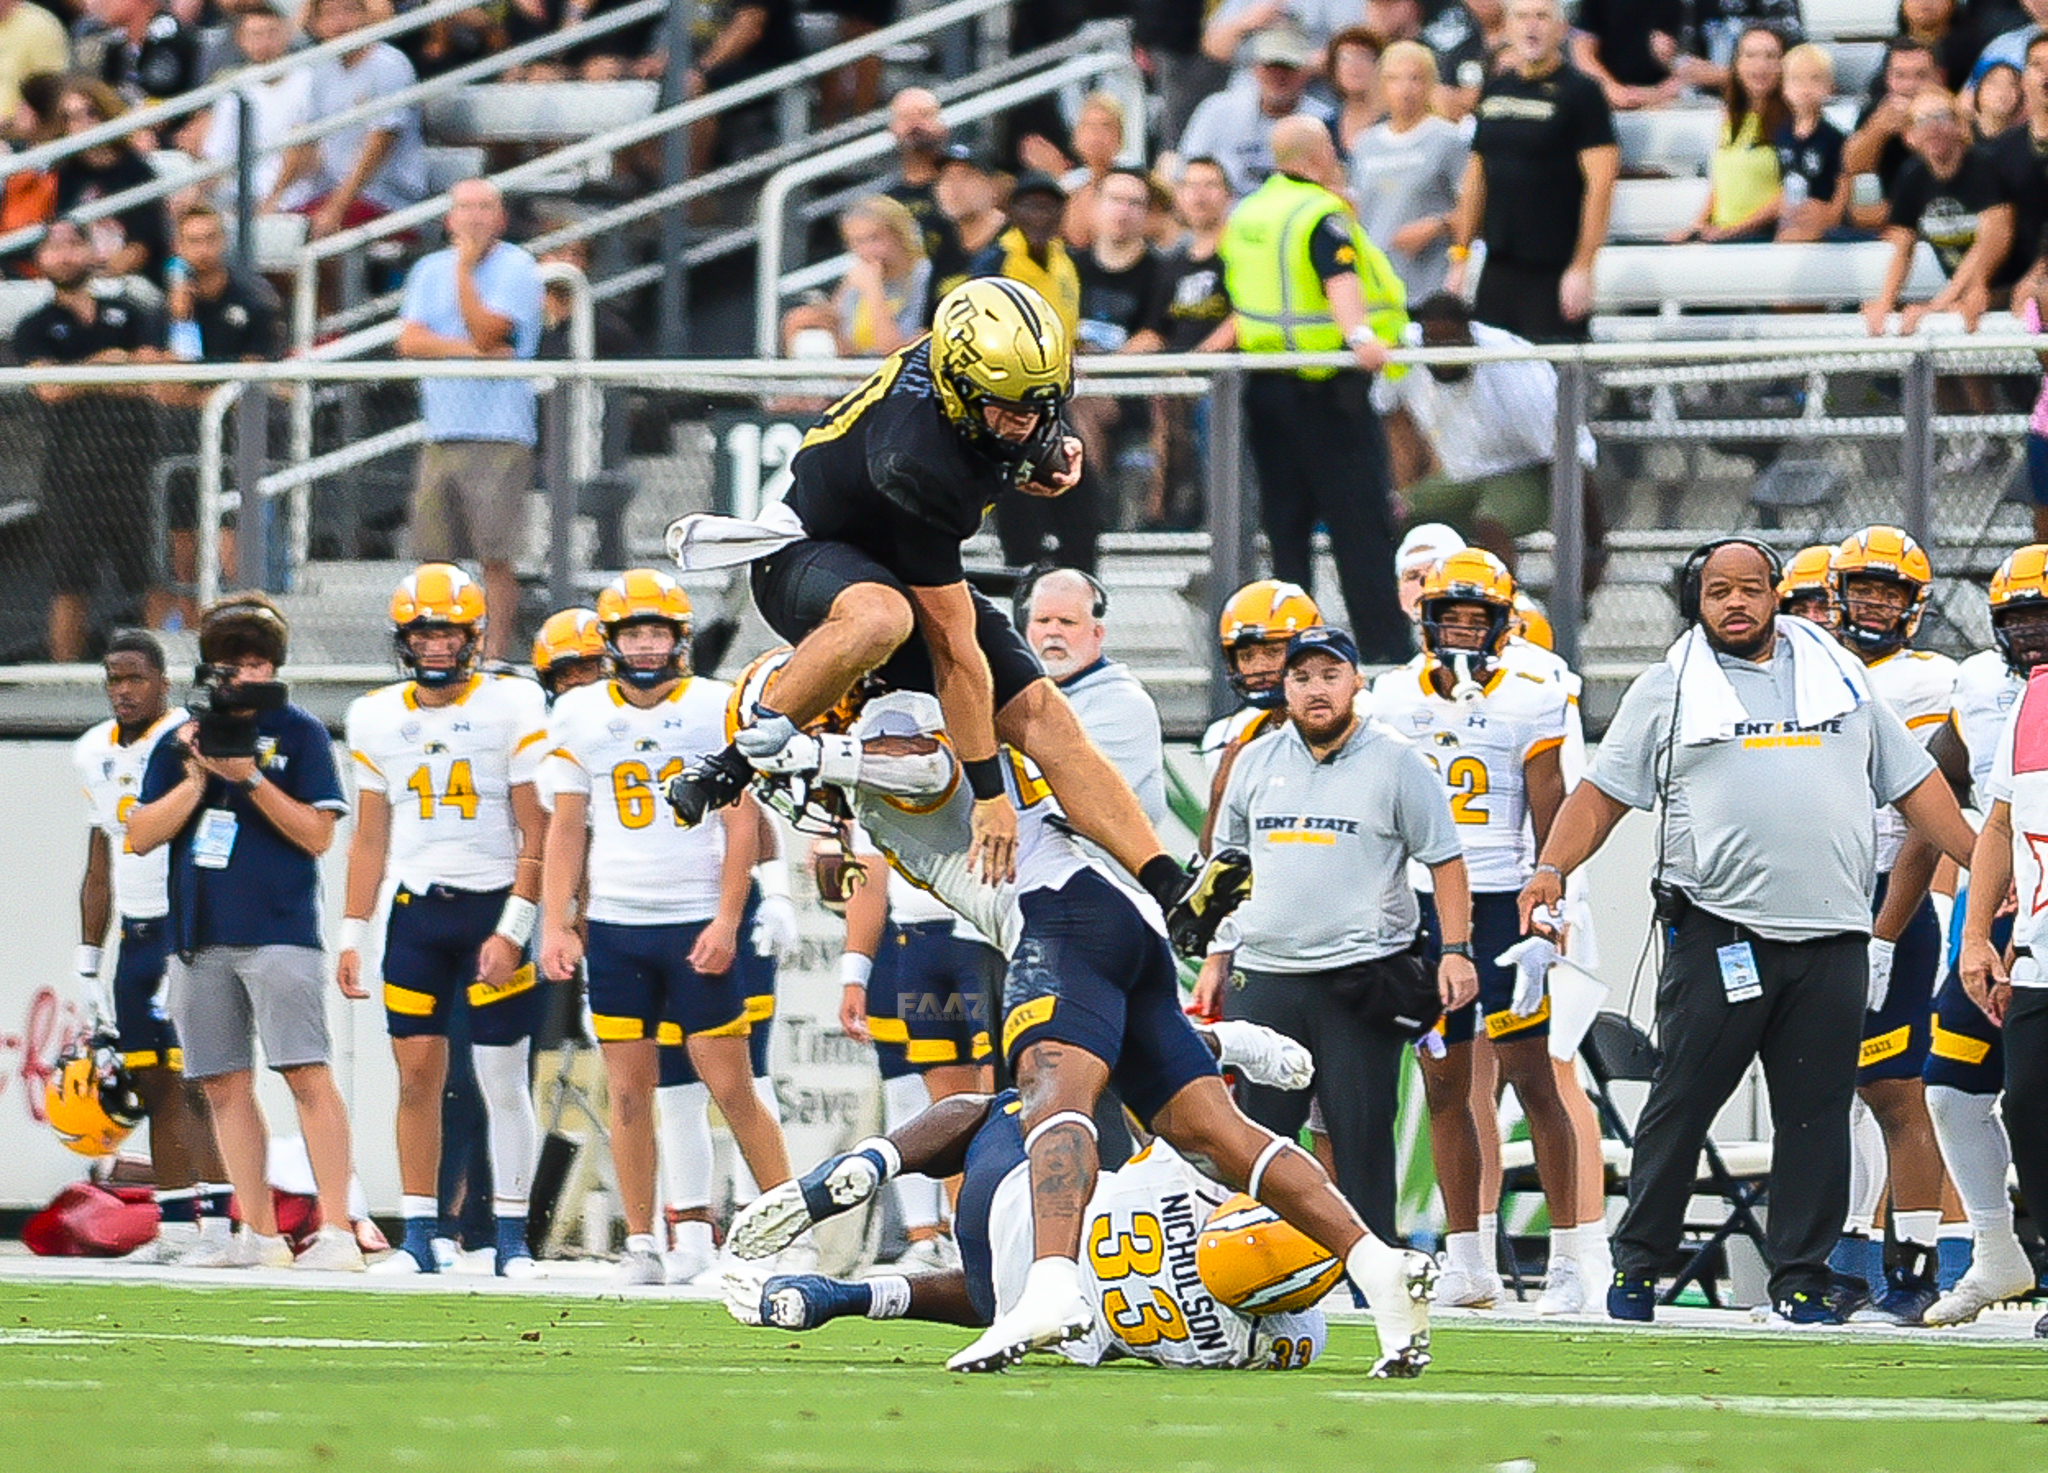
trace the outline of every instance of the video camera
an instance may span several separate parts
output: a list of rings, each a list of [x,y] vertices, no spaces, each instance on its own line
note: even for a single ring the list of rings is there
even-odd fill
[[[195,689],[188,707],[196,719],[198,753],[209,758],[256,757],[257,751],[257,714],[281,708],[288,702],[289,687],[280,681],[239,681],[234,666],[201,664],[195,668]]]

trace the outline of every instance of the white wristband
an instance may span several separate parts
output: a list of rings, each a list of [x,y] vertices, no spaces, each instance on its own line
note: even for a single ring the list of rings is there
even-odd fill
[[[873,958],[856,952],[842,952],[839,961],[839,978],[843,986],[867,986],[874,964]]]
[[[779,857],[761,861],[755,866],[751,873],[764,898],[773,897],[790,898],[791,892],[787,864]]]
[[[511,942],[514,946],[523,948],[532,936],[539,913],[537,903],[515,895],[507,896],[494,932]]]
[[[103,957],[103,947],[82,943],[77,946],[75,953],[74,969],[77,975],[84,977],[97,978],[101,969]]]
[[[861,756],[861,745],[858,739],[849,735],[827,735],[820,738],[820,754],[818,780],[827,785],[848,786],[857,782],[860,774]]]
[[[341,951],[361,951],[368,936],[369,920],[365,917],[344,917],[340,928],[339,947]]]

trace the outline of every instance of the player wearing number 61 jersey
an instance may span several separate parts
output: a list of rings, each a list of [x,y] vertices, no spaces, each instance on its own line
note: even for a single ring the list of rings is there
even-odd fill
[[[535,1270],[525,1231],[537,1133],[529,1082],[529,1051],[539,993],[528,949],[534,927],[544,816],[532,784],[548,747],[543,693],[531,682],[474,669],[486,619],[483,589],[452,564],[424,564],[400,582],[390,612],[396,656],[411,678],[372,692],[351,704],[345,726],[358,789],[337,980],[346,996],[366,998],[361,957],[381,889],[392,884],[382,957],[383,999],[400,1081],[397,1127],[405,1235],[399,1251],[376,1267],[383,1273],[434,1273],[442,1095],[448,1067],[448,1024],[453,1009],[469,1008],[474,1067],[488,1120],[500,1275],[528,1278]]]
[[[600,591],[596,611],[613,671],[612,679],[566,692],[553,706],[548,777],[554,804],[543,869],[543,967],[565,981],[586,961],[590,1009],[610,1077],[611,1143],[629,1237],[619,1276],[626,1285],[662,1284],[666,1275],[653,1229],[656,1170],[654,1108],[660,1043],[685,1044],[696,1073],[720,1108],[757,1182],[769,1187],[789,1177],[782,1132],[753,1089],[745,995],[734,967],[741,920],[759,847],[759,812],[749,799],[719,812],[719,822],[686,828],[663,799],[661,790],[692,762],[722,747],[729,685],[689,674],[690,603],[684,591],[664,573],[634,568]],[[588,906],[579,918],[574,901],[587,861]]]

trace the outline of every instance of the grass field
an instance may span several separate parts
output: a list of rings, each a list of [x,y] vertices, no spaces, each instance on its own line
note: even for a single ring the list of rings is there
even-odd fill
[[[0,1461],[17,1470],[81,1462],[92,1468],[526,1468],[859,1470],[863,1473],[999,1473],[1003,1470],[1275,1470],[1390,1468],[1425,1473],[1662,1469],[1951,1473],[2048,1467],[2048,1346],[1828,1338],[1787,1333],[1736,1335],[1439,1327],[1436,1366],[1416,1383],[1369,1382],[1372,1335],[1356,1320],[1333,1325],[1328,1357],[1305,1372],[1186,1373],[1126,1366],[1090,1371],[1047,1362],[988,1379],[948,1375],[938,1365],[959,1333],[846,1322],[806,1337],[738,1328],[713,1304],[0,1282]]]

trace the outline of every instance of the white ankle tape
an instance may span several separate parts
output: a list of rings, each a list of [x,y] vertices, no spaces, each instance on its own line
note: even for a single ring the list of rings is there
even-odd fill
[[[1056,1126],[1064,1124],[1075,1124],[1084,1129],[1092,1140],[1099,1140],[1098,1130],[1091,1117],[1078,1111],[1061,1111],[1046,1119],[1025,1135],[1024,1144],[1027,1155],[1040,1137]]]
[[[1280,1136],[1274,1136],[1256,1159],[1248,1178],[1247,1194],[1258,1201],[1260,1188],[1264,1174],[1275,1157],[1290,1146],[1290,1142]]]

